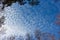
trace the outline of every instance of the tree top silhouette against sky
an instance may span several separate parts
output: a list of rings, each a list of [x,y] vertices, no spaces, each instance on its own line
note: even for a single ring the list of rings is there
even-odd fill
[[[41,1],[40,0],[0,0],[0,9],[3,9],[2,11],[4,10],[4,13],[6,13],[7,16],[4,15],[0,17],[0,28],[2,28],[2,31],[0,31],[0,34],[1,32],[4,34],[6,32],[6,35],[9,33],[11,34],[13,32],[14,35],[14,31],[16,35],[18,32],[15,31],[15,30],[19,31],[19,33],[21,32],[22,33],[25,35],[25,32],[27,32],[27,30],[30,32],[30,31],[33,32],[35,28],[35,29],[38,28],[41,29],[41,32],[49,32],[53,34],[55,34],[55,36],[57,37],[56,35],[58,34],[55,34],[55,32],[57,33],[57,31],[59,31],[60,30],[59,27],[57,27],[58,26],[53,24],[53,21],[55,18],[54,18],[58,11],[56,3],[53,4],[53,3],[47,0],[45,1],[45,0],[43,1],[41,0]],[[39,30],[35,30],[36,32],[34,33],[35,34],[35,37],[36,39],[40,40],[40,37],[39,36],[41,36],[40,31]],[[2,28],[3,26],[2,26],[4,24],[4,22],[6,22],[6,25],[4,25],[5,28],[8,29],[6,30],[4,28]],[[30,34],[27,34],[27,37],[29,37],[30,40]],[[15,5],[12,4],[17,2],[18,4]],[[13,5],[13,8],[11,8],[11,5]],[[35,5],[39,5],[39,6],[36,7]],[[7,19],[7,21],[5,21],[5,18]],[[28,4],[27,6],[25,5],[24,4]],[[15,7],[17,10],[14,10]],[[29,6],[33,6],[33,7],[29,7]],[[3,8],[7,7],[6,9]],[[58,2],[58,0],[56,2]],[[22,6],[23,4],[24,6]],[[22,20],[21,22],[20,20]],[[17,28],[15,29],[15,27]],[[52,27],[54,27],[53,29]],[[40,6],[39,3],[40,3]],[[26,31],[23,31],[26,30]],[[14,36],[13,36],[14,39]],[[19,4],[21,4],[19,5]],[[8,7],[8,6],[10,6]],[[28,6],[28,8],[27,7]],[[22,15],[20,16],[20,15]],[[40,16],[40,15],[42,15]],[[13,23],[11,24],[11,23]],[[21,25],[21,24],[23,24]],[[17,25],[15,26],[15,25]],[[22,28],[20,29],[20,28]],[[53,31],[51,32],[51,31]],[[21,34],[21,35],[23,35]],[[28,40],[28,38],[27,39]],[[40,2],[39,1],[40,1]],[[18,5],[18,6],[17,5]],[[21,7],[20,7],[21,6]],[[10,7],[10,8],[9,8]],[[1,11],[0,11],[1,12]],[[0,13],[1,14],[1,13]],[[23,25],[23,26],[22,26]],[[26,29],[25,29],[26,28]],[[52,29],[51,28],[52,28]],[[9,30],[8,30],[9,29]],[[13,29],[13,30],[12,29]],[[24,29],[24,30],[23,30]],[[55,30],[55,31],[54,31]],[[3,31],[3,32],[2,32]],[[7,31],[7,32],[6,31]],[[5,39],[4,40],[5,40]]]
[[[11,6],[12,4],[17,2],[21,5],[23,5],[28,2],[27,1],[29,2],[27,3],[33,6],[34,5],[38,5],[39,3],[39,1],[37,0],[0,0],[0,13],[2,9],[2,11],[3,11],[5,7]],[[5,19],[4,14],[0,19],[0,26],[1,28],[4,23]],[[1,12],[0,14],[2,14]]]
[[[11,6],[12,4],[17,2],[21,5],[23,5],[27,3],[33,6],[34,5],[38,5],[39,3],[39,1],[37,0],[0,0],[0,6],[3,10],[5,7],[6,6]]]

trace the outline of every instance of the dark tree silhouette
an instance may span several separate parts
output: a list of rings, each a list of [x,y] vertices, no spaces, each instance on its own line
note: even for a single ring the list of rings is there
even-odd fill
[[[28,32],[26,35],[26,40],[32,40],[31,36]]]
[[[37,0],[28,0],[29,4],[33,6],[36,5],[40,4],[39,3],[39,1]]]
[[[29,0],[25,1],[27,0],[5,0],[2,2],[3,6],[2,9],[4,9],[5,5],[10,6],[13,4],[11,3],[16,3],[17,2],[21,5],[25,5],[23,4],[27,3],[27,1],[28,1],[29,4],[33,6],[34,5],[38,5],[39,3],[39,1],[37,0]]]
[[[5,18],[3,15],[0,19],[0,26],[1,28],[4,23],[5,19]]]
[[[4,25],[5,17],[6,16],[2,16],[0,19],[0,34],[5,34],[6,29],[3,27],[1,26]]]
[[[36,36],[37,40],[41,40],[40,37],[41,37],[41,33],[40,30],[35,30],[35,38]]]

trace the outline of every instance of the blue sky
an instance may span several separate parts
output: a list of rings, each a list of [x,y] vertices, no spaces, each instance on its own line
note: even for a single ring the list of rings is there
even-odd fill
[[[54,34],[58,39],[59,35],[58,37],[59,34],[58,33],[60,30],[60,26],[57,25],[53,22],[56,20],[56,16],[59,12],[60,14],[60,7],[59,9],[60,5],[60,2],[56,2],[56,3],[52,0],[40,0],[40,4],[36,6],[31,6],[28,4],[22,5],[22,6],[17,3],[15,3],[10,7],[5,8],[6,24],[4,25],[7,25],[11,28],[18,31],[19,32],[20,30],[23,34],[24,31],[25,33],[28,32],[32,32],[36,29],[39,29],[43,32],[48,32]]]

